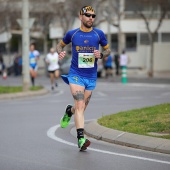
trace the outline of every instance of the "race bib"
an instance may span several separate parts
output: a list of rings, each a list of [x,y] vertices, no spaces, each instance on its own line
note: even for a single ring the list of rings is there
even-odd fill
[[[56,63],[58,61],[56,59],[52,59],[51,62],[52,63]]]
[[[35,64],[36,63],[36,59],[35,58],[31,58],[30,60],[30,64]]]
[[[78,67],[81,68],[90,68],[94,67],[94,64],[95,58],[93,53],[79,53],[78,56]]]

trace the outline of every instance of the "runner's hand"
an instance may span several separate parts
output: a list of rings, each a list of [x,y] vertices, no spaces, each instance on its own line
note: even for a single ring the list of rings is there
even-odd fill
[[[66,51],[63,51],[59,53],[59,60],[61,60],[65,57],[66,53]]]
[[[98,50],[94,50],[94,54],[95,58],[96,58],[100,59],[101,57],[100,51]]]

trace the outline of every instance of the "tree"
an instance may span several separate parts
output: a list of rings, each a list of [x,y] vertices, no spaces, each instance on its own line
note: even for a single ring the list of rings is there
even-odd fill
[[[6,52],[8,56],[8,61],[10,65],[12,61],[10,54],[11,42],[10,37],[11,39],[11,34],[12,30],[17,28],[18,26],[17,21],[16,23],[16,19],[20,14],[18,10],[16,10],[16,5],[17,7],[18,0],[13,0],[13,7],[11,4],[11,0],[0,0],[0,33],[6,33],[7,35],[8,42],[6,42],[5,46]],[[11,8],[12,7],[14,8]]]
[[[154,71],[153,65],[154,63],[154,44],[156,36],[160,27],[161,27],[162,23],[166,16],[168,10],[170,10],[170,1],[168,0],[138,0],[136,1],[128,0],[132,2],[130,4],[135,6],[134,9],[135,9],[135,13],[137,14],[143,19],[146,26],[147,32],[148,30],[148,34],[150,45],[150,68],[148,74],[151,77],[153,77]],[[151,27],[151,20],[153,19],[157,19],[157,24],[153,31]]]
[[[117,28],[118,30],[118,35],[117,33],[118,39],[118,49],[119,55],[125,46],[124,42],[121,40],[123,39],[122,36],[121,21],[124,18],[125,2],[124,0],[100,0],[95,2],[95,8],[99,11],[97,12],[103,15],[101,16],[99,21],[98,19],[95,24],[97,25],[101,23],[102,22],[107,21],[109,25],[110,24]],[[111,44],[111,40],[109,40],[111,38],[111,34],[109,38],[110,31],[108,28],[108,40]]]

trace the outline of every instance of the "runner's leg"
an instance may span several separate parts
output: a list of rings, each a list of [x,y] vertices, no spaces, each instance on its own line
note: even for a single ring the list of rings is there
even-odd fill
[[[55,85],[58,86],[57,80],[59,76],[59,70],[57,70],[59,69],[55,70],[54,75],[55,75],[55,79],[56,79]]]
[[[84,128],[84,116],[85,104],[84,95],[85,87],[75,84],[70,84],[71,93],[72,93],[74,100],[74,117],[76,128],[76,129],[83,128]]]
[[[51,71],[50,73],[50,77],[51,87],[53,86],[54,82],[54,75]]]

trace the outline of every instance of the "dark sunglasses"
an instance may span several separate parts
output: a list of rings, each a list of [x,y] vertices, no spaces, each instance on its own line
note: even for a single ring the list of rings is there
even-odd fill
[[[95,14],[85,13],[86,14],[82,14],[89,18],[89,17],[93,16],[91,17],[94,18],[97,16]]]

